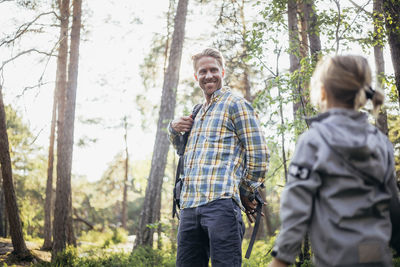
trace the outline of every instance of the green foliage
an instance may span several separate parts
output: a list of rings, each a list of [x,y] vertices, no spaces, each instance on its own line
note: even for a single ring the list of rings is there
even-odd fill
[[[314,265],[311,260],[305,260],[301,266],[302,267],[314,267]]]
[[[85,250],[96,248],[108,248],[117,244],[123,243],[127,242],[128,234],[126,230],[122,228],[117,228],[109,229],[111,228],[106,228],[101,230],[97,230],[83,231],[79,239],[81,243],[82,248]]]
[[[118,153],[109,164],[101,179],[95,182],[89,182],[81,178],[77,179],[73,177],[73,190],[74,194],[73,201],[73,206],[79,216],[90,222],[95,228],[95,232],[102,228],[104,233],[110,232],[109,228],[115,228],[120,226],[121,222],[123,187],[125,172],[125,157],[123,153]],[[129,234],[134,234],[137,230],[141,210],[144,199],[144,191],[146,184],[146,180],[150,167],[150,160],[141,160],[139,161],[130,162],[128,174],[128,196],[127,211],[128,215],[127,228]],[[78,236],[82,235],[85,238],[89,238],[87,232],[87,228],[85,224],[79,224],[76,228],[76,232]]]
[[[33,265],[39,267],[61,267],[65,266],[72,267],[122,267],[129,266],[140,267],[155,266],[153,267],[175,266],[175,258],[167,252],[152,249],[148,247],[140,247],[134,250],[131,254],[121,253],[112,253],[102,254],[98,256],[80,257],[78,254],[76,249],[69,247],[65,251],[57,255],[52,263],[41,263]]]
[[[388,125],[390,130],[389,131],[389,138],[392,143],[394,147],[395,153],[395,166],[398,179],[400,176],[400,117],[398,116],[392,115],[388,115]]]
[[[77,265],[79,261],[77,249],[72,246],[68,246],[63,252],[58,253],[53,262],[51,266],[77,266],[76,263]]]
[[[400,267],[400,257],[396,258],[394,258],[393,261],[393,266],[396,267]]]
[[[127,231],[122,228],[116,228],[114,229],[113,230],[113,234],[111,239],[114,244],[122,243],[127,241]]]
[[[41,148],[34,144],[35,138],[27,125],[17,111],[10,106],[5,106],[6,118],[6,124],[10,149],[10,155],[12,163],[13,177],[17,201],[19,207],[23,230],[25,237],[29,240],[40,237],[43,230],[44,220],[44,212],[43,208],[45,187],[46,183],[46,169],[47,165],[46,158],[42,153]]]
[[[272,236],[269,240],[265,241],[261,240],[255,242],[250,258],[248,259],[243,258],[242,266],[245,267],[267,266],[272,260],[273,258],[270,254],[271,251],[274,245],[275,240],[276,236]],[[242,254],[245,255],[248,245],[248,240],[244,240],[242,247]]]

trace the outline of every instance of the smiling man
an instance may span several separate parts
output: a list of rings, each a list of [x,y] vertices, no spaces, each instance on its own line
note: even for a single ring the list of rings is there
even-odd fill
[[[193,56],[194,77],[203,91],[205,102],[194,120],[189,116],[183,116],[172,121],[168,126],[169,137],[175,148],[179,147],[180,135],[184,132],[191,131],[187,143],[184,156],[183,184],[180,201],[181,210],[178,237],[177,266],[207,266],[211,256],[212,266],[241,266],[241,245],[244,232],[244,226],[241,213],[241,209],[251,213],[257,204],[248,200],[264,180],[267,170],[269,156],[265,140],[261,130],[259,121],[251,105],[243,98],[235,95],[227,88],[223,88],[223,80],[225,73],[222,54],[214,49],[209,48]]]

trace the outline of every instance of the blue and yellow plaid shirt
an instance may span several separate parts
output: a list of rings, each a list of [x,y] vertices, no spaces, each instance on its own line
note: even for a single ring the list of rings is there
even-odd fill
[[[180,208],[191,208],[203,205],[220,198],[232,198],[243,208],[240,201],[239,189],[247,195],[252,194],[264,180],[267,172],[269,157],[265,139],[262,132],[259,121],[251,105],[243,98],[233,95],[229,89],[224,88],[214,92],[209,105],[204,104],[196,117],[185,149],[184,160],[183,189],[182,187]],[[169,138],[176,149],[179,145],[179,133],[175,131],[169,126]]]

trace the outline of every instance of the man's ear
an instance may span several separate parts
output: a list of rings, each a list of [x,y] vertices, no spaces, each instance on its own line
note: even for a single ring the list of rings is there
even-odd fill
[[[324,86],[325,85],[322,85],[320,91],[321,89],[321,101],[325,101],[327,99],[327,95],[326,90]]]
[[[222,77],[224,77],[225,73],[225,69],[222,69]]]
[[[196,74],[194,74],[194,77],[197,82],[198,80],[198,78]]]

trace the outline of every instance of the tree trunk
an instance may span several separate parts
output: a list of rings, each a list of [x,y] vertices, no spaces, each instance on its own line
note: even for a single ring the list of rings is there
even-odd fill
[[[6,118],[2,93],[2,88],[0,84],[0,160],[2,177],[3,185],[3,190],[5,197],[5,204],[8,216],[10,227],[10,231],[13,247],[13,252],[18,258],[23,259],[31,260],[32,256],[26,246],[23,236],[21,221],[19,215],[19,211],[13,183],[12,174],[12,169],[10,155],[9,150],[8,133],[7,135]]]
[[[72,204],[72,192],[70,192],[69,205],[68,215],[67,228],[67,244],[76,247],[77,245],[76,236],[75,238],[74,230],[73,217],[72,213],[73,209]]]
[[[4,224],[4,207],[3,196],[3,192],[1,188],[0,191],[0,235],[1,237],[5,237]]]
[[[57,114],[57,97],[58,97],[57,93],[58,91],[56,86],[55,88],[53,102],[52,116],[51,125],[50,140],[48,156],[47,182],[46,187],[46,194],[44,212],[45,212],[44,235],[44,243],[41,250],[51,250],[52,246],[52,238],[51,240],[52,232],[51,219],[52,211],[53,175],[54,151],[55,133]],[[56,79],[58,78],[58,74],[56,74]]]
[[[122,228],[127,229],[127,195],[128,183],[129,163],[129,158],[128,149],[127,136],[128,128],[127,121],[127,117],[124,117],[124,126],[125,132],[124,136],[125,144],[125,151],[126,155],[125,162],[125,174],[123,188],[123,192],[122,211]]]
[[[268,207],[268,203],[265,205],[263,205],[263,212],[265,216],[264,219],[265,219],[266,231],[266,232],[268,236],[272,236],[274,233],[273,229],[272,228],[271,219],[271,215]],[[263,200],[266,202],[266,197],[265,188],[264,190],[260,190],[260,194]]]
[[[66,154],[66,160],[68,168],[65,176],[69,193],[68,203],[69,203],[67,227],[67,243],[76,247],[76,239],[74,233],[72,211],[72,200],[71,181],[72,159],[73,154],[74,132],[75,111],[77,86],[78,77],[79,57],[80,34],[81,28],[81,16],[82,0],[73,0],[73,18],[71,30],[70,49],[70,54],[68,70],[68,77],[66,97],[66,101],[64,123],[64,127],[63,132],[65,133],[64,138],[67,153]]]
[[[395,78],[395,84],[397,89],[399,106],[400,106],[400,31],[399,27],[400,23],[400,1],[392,0],[383,0],[383,8],[385,15],[386,29],[388,33],[388,39],[391,52],[391,55],[394,72]]]
[[[65,113],[65,99],[67,83],[67,71],[68,49],[68,45],[69,9],[69,0],[60,0],[58,1],[60,12],[60,43],[58,51],[56,87],[58,91],[58,97],[57,106],[58,110],[57,129],[57,165],[56,169],[57,173],[56,186],[56,194],[53,227],[53,256],[65,249],[66,235],[66,227],[68,203],[65,199],[67,194],[64,180],[65,174],[63,174],[64,168],[63,169],[64,162],[61,160],[64,158],[65,150],[65,146],[63,143],[64,136],[63,128]]]
[[[70,60],[69,58],[67,89],[65,93],[65,110],[62,127],[59,131],[61,133],[59,145],[57,168],[57,191],[55,207],[54,232],[54,236],[53,255],[63,250],[66,245],[66,238],[68,223],[68,219],[72,225],[71,198],[71,176],[74,130],[75,108],[77,85],[79,58],[80,30],[81,30],[81,12],[82,0],[73,0],[73,19],[71,31]],[[71,234],[72,227],[70,225],[69,232]]]
[[[299,15],[298,25],[300,29],[299,34],[300,40],[299,44],[300,44],[299,50],[301,59],[302,58],[306,58],[308,55],[309,46],[308,41],[308,26],[306,14],[306,5],[305,1],[308,1],[306,0],[298,0],[297,3],[298,7],[298,11],[297,11]]]
[[[162,225],[163,224],[159,223],[157,227],[157,248],[158,250],[162,250],[162,234],[163,228],[162,230]],[[157,208],[156,208],[158,212],[156,220],[158,222],[160,222],[161,219],[161,195],[163,194],[160,194],[160,196],[158,200],[157,201]]]
[[[4,212],[4,221],[3,219],[4,225],[4,236],[2,237],[7,237],[9,234],[9,227],[7,210],[5,206],[5,197],[3,192],[3,199],[2,199],[4,206],[3,210]]]
[[[383,79],[385,72],[384,60],[383,51],[383,46],[379,41],[383,36],[381,37],[378,29],[381,25],[378,24],[380,20],[379,14],[383,14],[382,5],[382,0],[374,0],[373,5],[373,15],[375,40],[374,45],[374,54],[376,70],[376,86],[379,88],[383,88]],[[377,127],[386,135],[388,135],[388,130],[387,115],[386,111],[383,107],[380,112],[376,121]]]
[[[303,11],[307,22],[307,29],[310,48],[310,52],[314,65],[318,60],[319,54],[321,50],[321,42],[319,32],[318,22],[318,18],[315,9],[315,0],[302,0],[305,1],[305,2]]]
[[[153,239],[154,229],[146,226],[155,222],[158,212],[155,208],[154,202],[160,197],[167,157],[169,147],[169,143],[166,130],[168,122],[173,119],[176,100],[176,95],[179,78],[179,71],[181,62],[182,50],[184,39],[185,28],[188,0],[179,0],[175,20],[168,66],[164,78],[161,103],[157,127],[156,138],[153,153],[150,173],[146,190],[145,199],[137,233],[134,247],[145,245],[153,246]]]
[[[244,10],[245,1],[243,0],[240,6],[240,15],[242,26],[242,52],[241,59],[243,67],[243,84],[244,98],[251,103],[253,100],[251,93],[250,70],[248,65],[247,65],[245,60],[248,55],[248,50],[247,45],[245,39],[245,37],[247,33],[245,17]]]
[[[298,25],[297,12],[298,9],[296,0],[288,0],[288,17],[289,39],[290,71],[292,74],[297,71],[300,71],[300,61],[299,56],[307,56],[301,54],[301,50],[303,50],[303,54],[305,49],[301,49],[302,44],[300,43],[299,36],[299,30],[297,26]],[[299,77],[293,79],[293,85],[294,90],[293,94],[294,96],[293,109],[294,115],[294,119],[297,120],[305,114],[306,103],[302,86],[301,81]],[[304,255],[302,251],[299,256],[300,261],[300,265],[304,262],[301,260],[308,256]],[[296,129],[296,134],[300,134],[304,129]],[[300,25],[303,27],[306,25],[302,24]],[[307,38],[303,37],[304,41]],[[304,29],[301,30],[304,31]]]
[[[297,5],[296,0],[288,0],[288,17],[289,39],[289,52],[290,68],[290,72],[293,73],[300,69],[300,65],[299,54],[300,56],[299,47],[300,43],[299,36],[298,24],[297,13]],[[294,118],[297,118],[298,111],[301,106],[301,90],[299,81],[297,79],[292,86],[293,86],[293,98],[294,96],[293,106]]]

